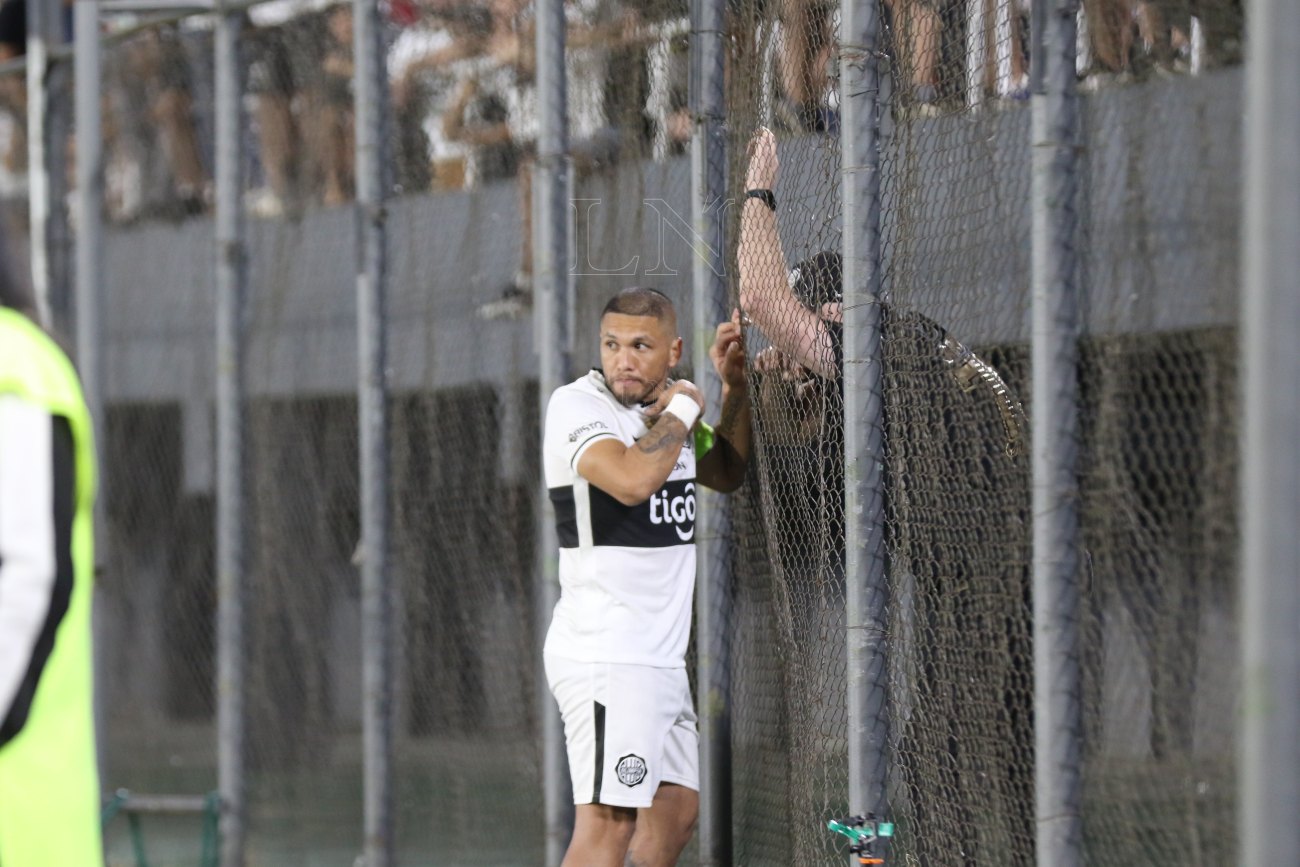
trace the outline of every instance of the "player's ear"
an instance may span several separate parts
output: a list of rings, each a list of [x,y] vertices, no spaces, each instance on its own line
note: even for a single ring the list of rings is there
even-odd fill
[[[677,366],[681,359],[683,348],[683,341],[681,337],[676,337],[672,342],[670,350],[669,366],[673,367]]]

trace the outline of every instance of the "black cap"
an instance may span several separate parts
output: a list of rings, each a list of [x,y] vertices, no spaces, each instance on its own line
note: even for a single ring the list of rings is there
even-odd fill
[[[842,302],[842,260],[840,254],[832,251],[822,251],[797,264],[788,276],[791,290],[804,306],[815,311],[825,304]]]

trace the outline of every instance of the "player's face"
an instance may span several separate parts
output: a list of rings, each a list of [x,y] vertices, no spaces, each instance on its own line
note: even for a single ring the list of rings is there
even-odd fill
[[[633,316],[609,312],[601,319],[601,363],[607,385],[618,400],[627,407],[654,400],[664,388],[669,370],[680,361],[682,341],[675,335],[671,324],[651,316]]]

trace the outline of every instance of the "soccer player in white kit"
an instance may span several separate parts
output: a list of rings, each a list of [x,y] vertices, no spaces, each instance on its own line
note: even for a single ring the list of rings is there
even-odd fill
[[[567,867],[654,867],[674,864],[694,830],[698,807],[698,733],[685,667],[695,573],[696,483],[728,493],[742,484],[750,449],[751,425],[739,315],[719,325],[709,355],[723,382],[721,419],[714,430],[698,424],[705,407],[702,393],[689,381],[669,379],[683,352],[672,302],[656,289],[632,288],[622,291],[608,302],[600,319],[601,367],[554,392],[546,412],[543,453],[546,482],[556,512],[561,593],[543,649],[548,681],[563,716],[576,810],[574,833],[563,863]]]

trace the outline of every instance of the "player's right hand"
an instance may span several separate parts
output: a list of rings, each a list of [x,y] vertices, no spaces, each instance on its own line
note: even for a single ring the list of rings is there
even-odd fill
[[[694,384],[687,380],[682,379],[674,381],[645,412],[647,424],[653,424],[658,419],[674,396],[678,394],[685,394],[693,399],[698,403],[702,417],[706,406],[705,399],[702,393]]]

